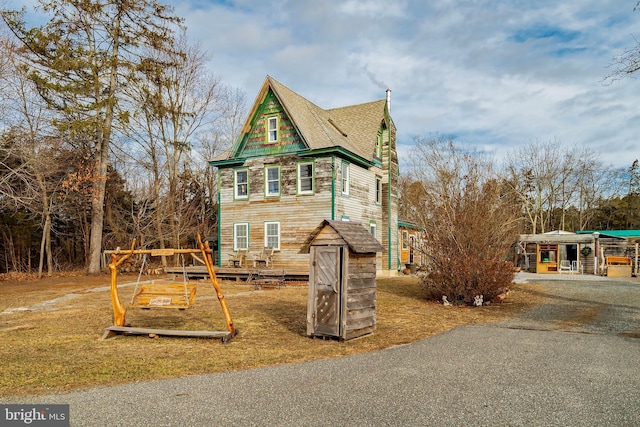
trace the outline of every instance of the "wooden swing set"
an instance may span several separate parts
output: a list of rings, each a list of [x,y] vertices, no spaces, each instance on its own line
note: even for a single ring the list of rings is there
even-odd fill
[[[135,239],[130,250],[116,250],[111,253],[111,262],[109,266],[111,273],[111,280],[110,291],[113,308],[113,326],[107,328],[102,339],[107,339],[119,334],[128,335],[173,336],[207,338],[220,338],[224,344],[230,340],[239,333],[235,328],[225,300],[217,281],[211,256],[212,252],[207,241],[203,243],[199,233],[197,237],[199,249],[135,249]],[[184,255],[189,255],[194,259],[206,266],[210,279],[222,308],[227,326],[228,331],[196,331],[138,328],[125,325],[125,318],[127,309],[120,299],[117,287],[117,281],[118,267],[125,261],[134,254],[143,254],[143,260],[129,308],[155,309],[155,308],[184,310],[192,306],[195,302],[197,283],[189,281],[184,268]],[[147,256],[172,256],[180,255],[182,259],[183,269],[182,281],[174,280],[170,281],[162,280],[140,283],[140,277],[145,266]]]

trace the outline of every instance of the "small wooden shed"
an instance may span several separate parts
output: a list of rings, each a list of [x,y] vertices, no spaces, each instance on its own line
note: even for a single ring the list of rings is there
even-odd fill
[[[362,224],[355,222],[324,220],[309,236],[299,253],[310,253],[310,267],[307,316],[307,336],[332,337],[347,340],[371,333],[376,329],[376,253],[384,251],[384,247],[378,242]]]

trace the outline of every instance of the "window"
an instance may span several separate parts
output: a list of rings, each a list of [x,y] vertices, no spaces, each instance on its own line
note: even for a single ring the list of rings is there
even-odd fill
[[[265,247],[272,247],[276,250],[280,249],[280,222],[265,222],[265,232],[264,239]]]
[[[233,233],[234,251],[242,249],[249,249],[249,232],[248,234],[249,227],[249,223],[235,223]]]
[[[376,186],[375,203],[377,204],[381,204],[382,202],[382,179],[380,176],[376,176]]]
[[[268,197],[276,197],[280,196],[280,166],[266,166],[265,169],[265,195]]]
[[[234,195],[236,199],[241,199],[248,198],[248,169],[242,169],[234,171]]]
[[[556,245],[546,245],[540,244],[540,261],[543,263],[557,263],[557,249],[558,249]]]
[[[273,116],[275,117],[270,117],[267,119],[268,123],[268,142],[276,142],[278,139],[278,121],[277,117]]]
[[[314,165],[313,161],[308,163],[298,163],[298,178],[297,183],[298,187],[297,190],[298,194],[312,194],[314,190],[313,183]]]
[[[377,136],[375,151],[375,155],[379,158],[383,157],[382,156],[382,132],[379,132]]]
[[[404,250],[408,250],[409,248],[409,236],[408,231],[404,230],[402,232],[402,249]]]
[[[342,185],[342,194],[347,195],[349,195],[350,183],[350,178],[349,163],[343,162],[342,165],[341,169]]]
[[[341,221],[350,221],[350,217],[346,215],[342,215],[341,217]]]
[[[375,222],[373,221],[371,221],[369,225],[370,229],[370,232],[373,237],[377,238],[377,226]]]

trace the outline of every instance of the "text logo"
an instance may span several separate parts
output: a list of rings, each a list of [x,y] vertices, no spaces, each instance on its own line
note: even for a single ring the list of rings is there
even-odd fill
[[[34,404],[0,404],[0,427],[26,426],[45,427],[69,427],[69,404],[56,405]]]

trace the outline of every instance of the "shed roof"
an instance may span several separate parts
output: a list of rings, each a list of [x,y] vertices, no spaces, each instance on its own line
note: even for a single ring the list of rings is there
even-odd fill
[[[571,233],[543,233],[541,234],[524,234],[519,237],[520,242],[533,243],[566,243],[570,244],[585,243],[592,243],[594,239],[590,234],[586,235]]]
[[[640,230],[581,230],[576,232],[579,234],[592,234],[596,232],[600,233],[600,236],[605,236],[623,238],[640,238]]]
[[[372,253],[383,252],[384,248],[370,233],[361,223],[357,222],[329,220],[323,220],[323,222],[311,232],[301,248],[300,253],[309,253],[310,247],[315,239],[324,227],[328,226],[334,229],[346,243],[351,251],[355,253]]]

